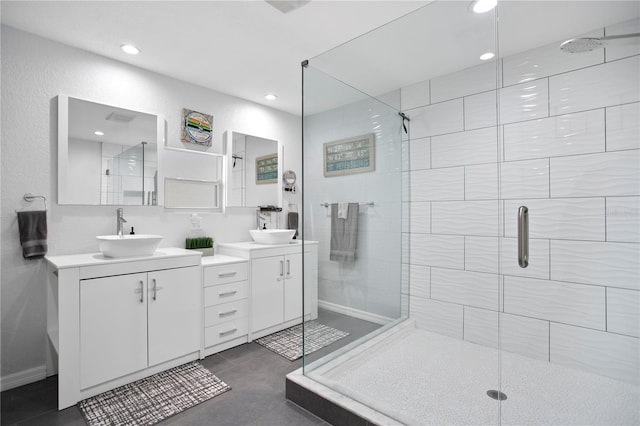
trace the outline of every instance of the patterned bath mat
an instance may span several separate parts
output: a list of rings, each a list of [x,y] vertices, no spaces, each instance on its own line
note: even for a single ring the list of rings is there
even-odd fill
[[[227,384],[222,381],[197,362],[192,362],[165,371],[86,399],[77,403],[88,425],[152,425],[231,389]]]
[[[288,359],[293,361],[302,357],[302,324],[300,324],[278,332],[259,338],[255,342]],[[349,335],[349,333],[321,324],[316,321],[309,321],[304,324],[305,342],[305,355],[312,353],[332,343]]]

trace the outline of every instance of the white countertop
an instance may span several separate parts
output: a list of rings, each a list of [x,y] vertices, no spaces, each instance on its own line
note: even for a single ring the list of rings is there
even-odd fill
[[[202,256],[201,261],[202,266],[209,266],[216,265],[229,264],[243,262],[247,262],[247,259],[237,257],[218,254],[211,256]]]
[[[117,258],[108,258],[98,252],[94,253],[87,253],[67,255],[51,256],[44,256],[47,261],[58,269],[79,267],[121,263],[137,262],[147,260],[156,260],[187,256],[201,256],[201,252],[172,247],[159,248],[152,256]]]
[[[259,250],[277,248],[284,247],[301,246],[303,241],[303,240],[291,240],[290,242],[283,244],[263,244],[257,243],[253,241],[249,241],[229,243],[218,243],[218,247],[225,247],[243,250]],[[307,244],[317,245],[319,241],[314,241],[304,240],[304,245],[309,245]]]

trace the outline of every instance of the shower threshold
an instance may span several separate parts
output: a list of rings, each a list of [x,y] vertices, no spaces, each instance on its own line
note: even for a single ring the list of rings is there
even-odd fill
[[[417,328],[412,320],[407,320],[362,344],[338,355],[326,363],[321,359],[307,366],[305,376],[300,369],[287,375],[287,398],[335,425],[466,424],[640,424],[640,395],[639,386],[580,370],[546,362],[448,337]],[[509,396],[506,400],[493,399],[487,395],[487,390],[499,390]]]

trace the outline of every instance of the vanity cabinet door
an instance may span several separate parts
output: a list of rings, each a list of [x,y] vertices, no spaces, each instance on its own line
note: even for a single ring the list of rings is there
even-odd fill
[[[254,332],[283,323],[284,296],[283,284],[285,269],[285,260],[283,256],[277,256],[275,257],[269,257],[252,259],[251,264],[251,331]]]
[[[148,350],[150,367],[199,350],[200,346],[201,291],[199,267],[182,268],[149,272],[148,277]]]
[[[284,305],[284,322],[302,317],[303,295],[302,264],[302,252],[285,256]]]
[[[80,385],[82,389],[147,368],[147,273],[141,273],[100,278],[80,280]]]

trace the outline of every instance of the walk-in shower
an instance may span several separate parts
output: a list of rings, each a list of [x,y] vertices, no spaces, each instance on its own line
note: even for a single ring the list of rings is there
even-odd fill
[[[502,1],[490,12],[474,14],[465,2],[445,1],[433,3],[308,61],[303,68],[303,239],[319,241],[318,288],[320,308],[379,325],[376,331],[320,359],[304,357],[303,371],[289,376],[287,397],[335,424],[603,424],[640,424],[640,42],[632,37],[582,54],[568,54],[559,48],[562,41],[584,37],[601,38],[640,32],[640,4],[626,1]],[[353,260],[331,261],[336,223],[331,204],[360,203]],[[487,52],[496,55],[488,61],[479,58]]]

